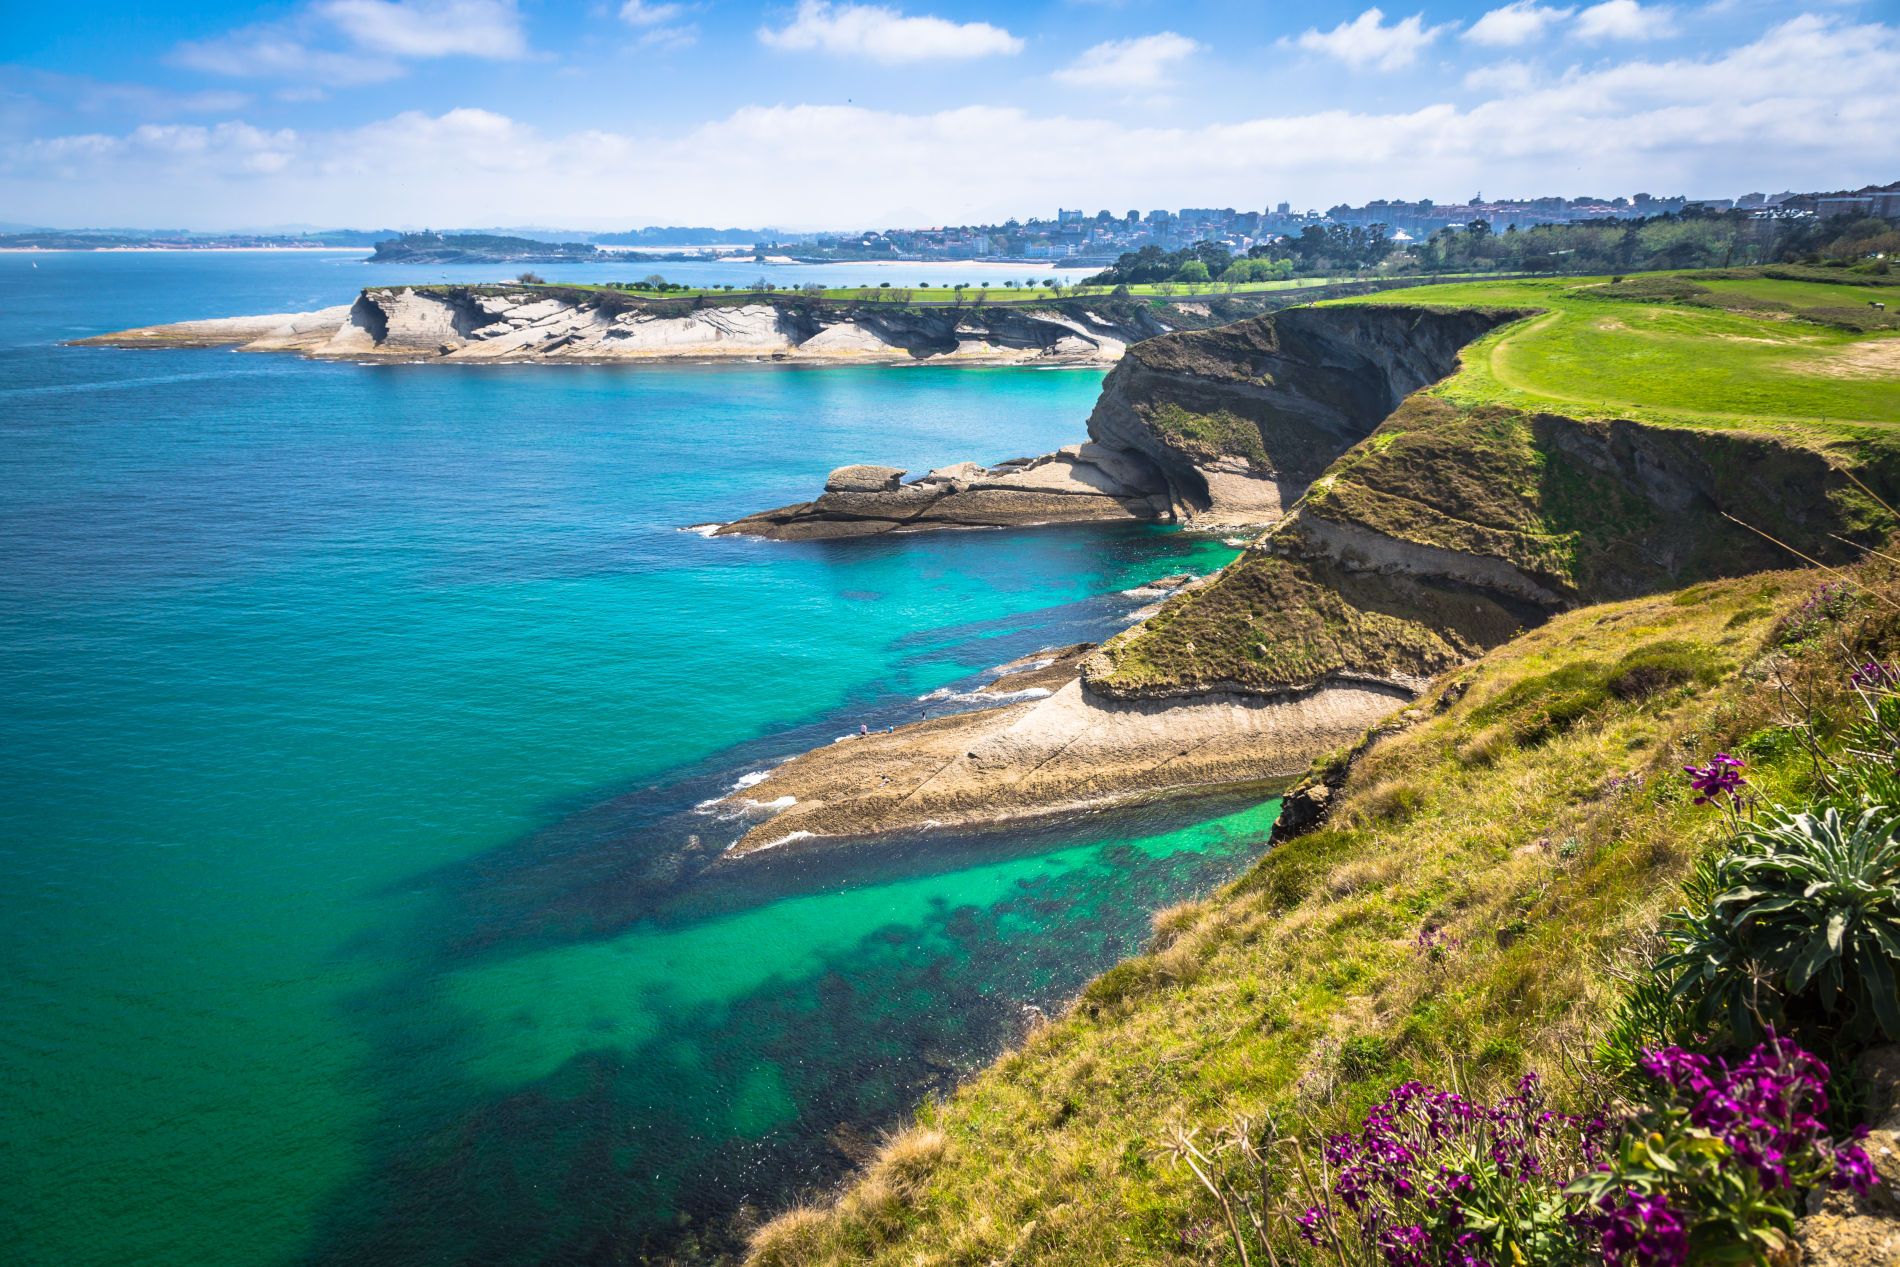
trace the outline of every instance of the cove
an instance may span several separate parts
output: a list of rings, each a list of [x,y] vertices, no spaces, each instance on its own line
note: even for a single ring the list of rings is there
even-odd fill
[[[336,302],[359,286],[362,266],[300,256],[0,256],[0,862],[0,1130],[11,1164],[0,1223],[16,1261],[171,1265],[515,1260],[514,1227],[550,1262],[600,1262],[704,1242],[727,1214],[834,1175],[864,1139],[1021,1033],[1024,1002],[1048,1008],[1140,941],[1150,910],[1218,882],[1253,856],[1271,810],[1253,802],[1193,802],[991,833],[786,855],[728,874],[706,864],[736,828],[695,812],[697,804],[801,747],[915,715],[923,697],[1039,647],[1110,635],[1141,601],[1121,592],[1170,571],[1210,571],[1234,555],[1215,541],[1149,527],[943,534],[830,546],[705,540],[679,528],[797,499],[846,460],[925,467],[1040,453],[1080,436],[1100,375],[1006,370],[363,367],[211,352],[65,348],[61,340],[177,315],[301,309]]]

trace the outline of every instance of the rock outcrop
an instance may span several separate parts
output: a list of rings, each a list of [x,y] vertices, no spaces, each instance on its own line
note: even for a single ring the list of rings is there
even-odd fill
[[[1900,484],[1900,454],[1885,444],[1830,452],[1792,438],[1626,421],[1592,421],[1458,402],[1416,389],[1390,409],[1392,393],[1451,372],[1459,344],[1516,315],[1373,307],[1284,313],[1221,330],[1169,336],[1139,345],[1107,379],[1087,445],[1055,456],[1100,462],[1116,512],[1220,521],[1238,507],[1263,517],[1297,494],[1289,513],[1223,572],[1177,591],[1140,623],[1102,645],[1050,697],[934,721],[797,757],[751,793],[791,807],[745,836],[743,850],[798,839],[1015,816],[1220,783],[1288,777],[1395,715],[1432,679],[1568,609],[1788,566],[1798,557],[1843,562],[1896,525],[1886,508]],[[954,505],[956,482],[992,472],[957,467],[906,485],[883,467],[868,475],[841,472],[819,501],[728,530],[827,535],[932,526],[935,507]],[[1318,820],[1330,793],[1323,781],[1298,788],[1294,819]],[[1172,409],[1219,425],[1170,423]]]
[[[1520,310],[1444,310],[1396,305],[1295,309],[1206,331],[1150,340],[1131,352],[1110,375],[1088,425],[1091,440],[1143,457],[1163,472],[1181,519],[1211,526],[1230,523],[1253,525],[1275,521],[1335,459],[1372,432],[1409,394],[1454,372],[1462,347],[1487,332],[1529,314]]]
[[[1214,329],[1161,336],[1133,345],[1110,374],[1088,423],[1089,442],[1041,458],[986,469],[969,463],[885,490],[828,490],[815,501],[761,513],[727,525],[722,532],[790,539],[853,537],[887,531],[1137,518],[1207,527],[1261,526],[1276,521],[1328,464],[1373,430],[1407,395],[1455,370],[1461,346],[1524,313],[1513,310],[1448,311],[1395,305],[1346,308],[1298,308]]]
[[[1013,460],[988,468],[969,462],[935,470],[907,484],[902,469],[851,465],[832,472],[817,500],[755,515],[720,527],[715,535],[764,536],[783,540],[832,539],[928,529],[1021,526],[1056,523],[1166,519],[1171,515],[1164,485],[1153,470],[1100,445],[1089,443],[1067,447],[1042,457]]]
[[[1496,406],[1471,407],[1421,392],[1313,482],[1292,513],[1209,585],[1171,601],[1151,620],[1105,645],[1083,670],[1091,690],[1124,699],[1190,696],[1210,690],[1309,691],[1330,682],[1416,685],[1569,608],[1682,588],[1694,582],[1753,573],[1812,559],[1844,563],[1893,522],[1854,479],[1891,490],[1900,482],[1900,464],[1890,448],[1835,454],[1774,436],[1618,421],[1587,421]]]
[[[830,838],[1019,819],[1209,786],[1281,783],[1305,771],[1314,754],[1346,742],[1411,698],[1410,692],[1375,686],[1341,688],[1273,697],[1215,692],[1184,701],[1115,701],[1088,692],[1074,675],[1083,647],[1064,649],[1051,664],[997,680],[993,692],[1041,696],[997,707],[937,717],[882,733],[846,738],[793,758],[741,795],[753,806],[784,806],[773,817],[753,824],[726,856],[735,858],[764,849]]]
[[[1149,305],[1072,301],[1042,305],[909,306],[893,303],[823,303],[789,293],[782,299],[724,302],[707,299],[649,300],[609,289],[508,286],[366,288],[351,305],[308,313],[174,323],[82,339],[80,343],[120,346],[230,346],[259,351],[298,351],[310,357],[423,361],[599,361],[759,359],[820,363],[844,362],[1108,365],[1119,359],[1129,344],[1170,329]]]

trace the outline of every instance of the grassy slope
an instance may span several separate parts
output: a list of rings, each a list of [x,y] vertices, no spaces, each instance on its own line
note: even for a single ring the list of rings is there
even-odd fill
[[[1824,577],[1783,571],[1569,612],[1445,673],[1406,716],[1414,723],[1357,761],[1326,829],[1282,845],[1227,891],[1156,917],[1156,948],[1100,977],[1074,1008],[939,1106],[929,1106],[836,1206],[795,1210],[762,1231],[754,1255],[759,1265],[837,1263],[1224,1263],[1220,1239],[1193,1230],[1212,1211],[1190,1178],[1158,1157],[1158,1143],[1176,1122],[1214,1130],[1233,1112],[1272,1109],[1288,1130],[1336,1127],[1402,1077],[1462,1078],[1487,1091],[1528,1066],[1559,1077],[1602,1022],[1616,990],[1615,957],[1642,942],[1716,824],[1691,802],[1678,768],[1724,747],[1749,753],[1753,783],[1771,797],[1797,788],[1803,762],[1772,738],[1778,705],[1766,655],[1777,620]],[[1412,402],[1315,485],[1311,509],[1422,542],[1499,557],[1581,583],[1613,566],[1619,537],[1644,531],[1648,510],[1552,456],[1539,414],[1628,419],[1731,436],[1775,465],[1771,438],[1852,461],[1889,448],[1900,409],[1892,372],[1866,386],[1807,373],[1819,362],[1869,338],[1774,316],[1593,298],[1564,281],[1443,287],[1432,299],[1547,308],[1549,313],[1475,344],[1460,375]],[[1310,589],[1317,576],[1256,550],[1213,585],[1171,605],[1140,669],[1161,682],[1232,676],[1237,647],[1263,677],[1297,679],[1323,661],[1381,653],[1406,670],[1438,668],[1469,648],[1433,644]],[[1627,699],[1629,682],[1657,680],[1668,684],[1652,695]],[[1445,939],[1437,955],[1417,949],[1426,929]],[[1775,298],[1774,284],[1745,278],[1756,299]],[[1839,646],[1816,644],[1803,654],[1839,660]]]
[[[1678,767],[1722,748],[1750,751],[1754,784],[1774,795],[1800,781],[1801,760],[1748,738],[1774,721],[1774,695],[1761,658],[1777,617],[1812,590],[1813,574],[1773,573],[1567,614],[1441,679],[1410,715],[1415,724],[1375,745],[1354,767],[1328,828],[1280,846],[1227,891],[1157,916],[1157,948],[1098,978],[1075,1007],[940,1106],[928,1107],[869,1177],[829,1211],[795,1211],[760,1235],[758,1263],[1212,1263],[1225,1261],[1220,1242],[1182,1234],[1211,1211],[1186,1175],[1158,1158],[1155,1147],[1175,1122],[1215,1131],[1233,1112],[1272,1110],[1288,1130],[1336,1128],[1402,1077],[1462,1078],[1486,1090],[1529,1066],[1554,1075],[1589,1042],[1615,993],[1615,957],[1643,939],[1717,824],[1710,811],[1692,806]],[[1639,650],[1681,679],[1645,698],[1625,699],[1630,659]],[[1446,939],[1437,955],[1417,948],[1426,929]]]
[[[1870,287],[1761,279],[1705,282],[1700,285],[1767,303],[1786,304],[1790,311],[1733,311],[1675,303],[1644,303],[1608,298],[1600,289],[1609,278],[1465,283],[1407,290],[1403,303],[1542,307],[1548,312],[1485,338],[1466,351],[1464,370],[1433,390],[1435,395],[1462,404],[1501,404],[1581,418],[1630,418],[1664,424],[1759,429],[1802,438],[1841,438],[1900,422],[1900,346],[1884,373],[1856,365],[1846,354],[1862,345],[1900,343],[1900,334],[1860,334],[1789,319],[1792,311],[1861,304],[1895,293]],[[1382,302],[1379,295],[1336,302]]]

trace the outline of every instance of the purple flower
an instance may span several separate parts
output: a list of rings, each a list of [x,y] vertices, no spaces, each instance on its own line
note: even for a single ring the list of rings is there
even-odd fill
[[[1667,1198],[1660,1194],[1646,1196],[1631,1188],[1621,1195],[1607,1193],[1599,1202],[1599,1211],[1586,1220],[1600,1235],[1604,1260],[1608,1263],[1632,1263],[1642,1267],[1677,1267],[1687,1261],[1687,1228],[1683,1221],[1669,1206]]]
[[[1741,773],[1745,763],[1729,754],[1724,752],[1715,754],[1707,767],[1685,766],[1683,771],[1690,776],[1691,785],[1698,794],[1694,803],[1700,805],[1719,803],[1726,796],[1739,806],[1742,798],[1740,790],[1745,781]]]
[[[1332,1216],[1329,1208],[1322,1205],[1309,1207],[1295,1219],[1298,1225],[1300,1238],[1315,1247],[1322,1246],[1325,1242],[1325,1230],[1329,1227]]]
[[[1864,1195],[1880,1182],[1879,1176],[1865,1150],[1857,1141],[1840,1145],[1835,1151],[1835,1170],[1830,1180],[1831,1187],[1849,1189],[1856,1194]],[[1864,1135],[1865,1128],[1859,1133]]]
[[[1853,670],[1850,676],[1850,683],[1857,688],[1868,689],[1884,689],[1900,684],[1900,672],[1890,665],[1876,661],[1868,661]]]

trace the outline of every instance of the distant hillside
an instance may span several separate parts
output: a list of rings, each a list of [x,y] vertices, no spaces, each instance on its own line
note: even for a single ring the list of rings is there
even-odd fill
[[[600,252],[593,245],[579,242],[555,243],[520,237],[480,234],[444,234],[425,232],[405,234],[376,243],[369,263],[479,263],[492,262],[547,263],[585,261],[597,258]]]

